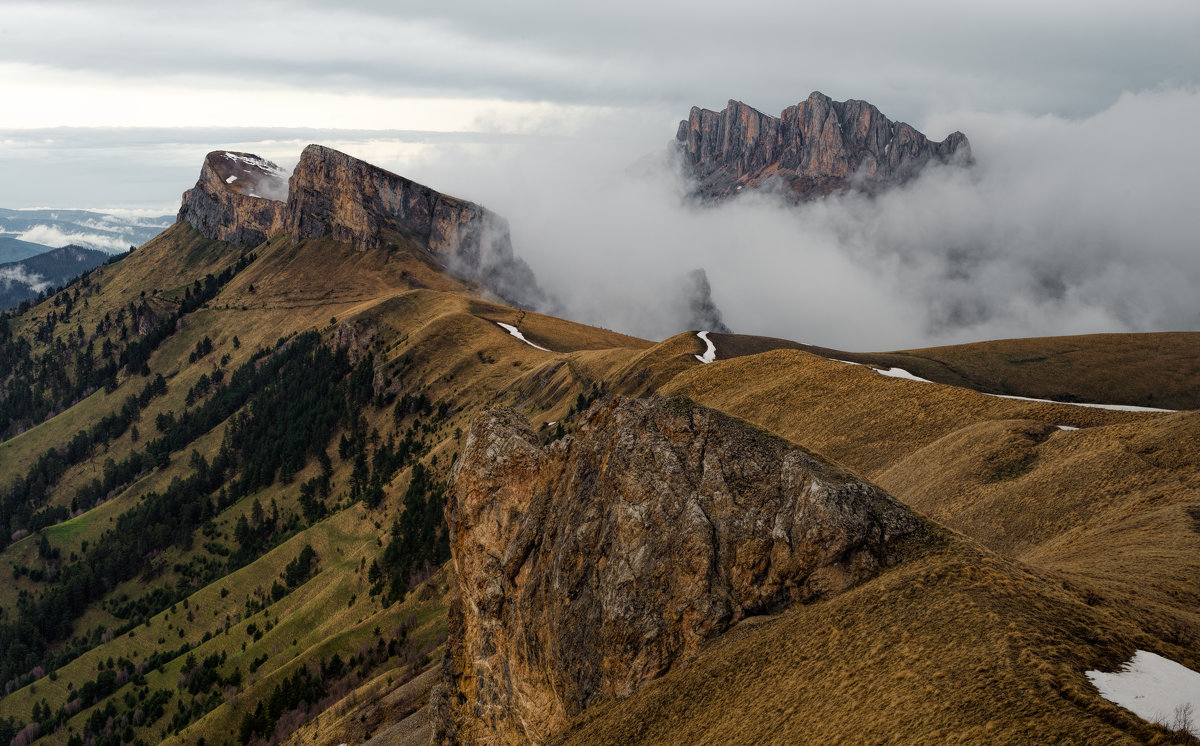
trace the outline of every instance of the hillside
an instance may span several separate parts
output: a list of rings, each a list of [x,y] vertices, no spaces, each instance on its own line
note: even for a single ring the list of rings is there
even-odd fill
[[[1122,411],[994,397],[961,385],[1037,398],[1069,396],[1101,403],[1194,402],[1200,394],[1193,335],[1121,335],[998,342],[874,355],[809,351],[784,341],[714,333],[716,362],[700,362],[707,345],[691,331],[655,343],[508,305],[487,266],[515,267],[511,246],[499,265],[465,264],[483,227],[503,224],[481,208],[315,146],[286,203],[236,183],[267,167],[209,154],[190,211],[155,239],[0,324],[0,567],[13,578],[0,588],[0,741],[52,743],[427,743],[441,717],[428,706],[433,684],[465,674],[460,635],[450,608],[491,603],[525,604],[521,618],[551,620],[544,628],[491,628],[528,671],[522,640],[566,640],[591,622],[582,596],[619,598],[645,622],[667,619],[610,553],[574,551],[596,536],[635,536],[675,564],[670,576],[719,578],[672,608],[688,643],[630,673],[617,664],[639,644],[637,635],[599,636],[567,668],[610,672],[584,681],[544,738],[571,742],[857,740],[1132,741],[1166,738],[1166,733],[1099,697],[1083,671],[1112,670],[1140,648],[1200,670],[1200,499],[1200,417],[1197,412]],[[784,567],[782,547],[754,555],[763,536],[748,527],[744,546],[673,525],[675,502],[663,499],[644,533],[636,506],[704,484],[734,526],[747,500],[780,516],[788,479],[768,498],[750,488],[804,458],[817,478],[845,487],[826,503],[833,515],[859,515],[869,502],[941,539],[854,564],[839,550],[814,581],[780,580],[819,591],[754,599],[764,567]],[[503,450],[467,446],[500,413],[525,446],[546,469],[502,483],[558,506],[521,540],[530,559],[525,575],[496,575],[499,558],[467,554],[469,536],[502,558],[513,529],[535,520],[516,500],[494,504],[494,523],[455,512],[465,485],[482,484]],[[729,586],[741,613],[700,615],[708,589]],[[951,385],[893,378],[837,359],[896,366]],[[507,582],[542,590],[505,600],[487,594]],[[572,511],[596,483],[596,522]],[[407,211],[385,194],[407,194],[431,209]],[[380,190],[354,198],[352,182],[365,174]],[[255,236],[245,218],[261,208],[269,219]],[[448,208],[464,222],[426,220]]]
[[[923,379],[993,394],[1073,402],[1114,404],[1178,410],[1200,408],[1200,392],[1196,386],[1200,375],[1200,332],[1166,332],[1131,334],[1102,334],[1062,337],[1011,339],[893,352],[851,352],[803,344],[782,339],[744,335],[710,334],[722,358],[740,357],[778,349],[800,349],[829,359],[853,362],[883,368],[901,368]]]
[[[11,309],[26,301],[31,301],[49,288],[60,286],[110,259],[110,255],[104,252],[77,246],[66,246],[24,258],[15,262],[0,264],[0,309]]]

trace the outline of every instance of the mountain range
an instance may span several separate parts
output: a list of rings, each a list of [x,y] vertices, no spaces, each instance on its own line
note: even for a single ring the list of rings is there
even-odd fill
[[[1149,654],[1179,668],[1184,693],[1200,663],[1200,333],[1117,334],[993,341],[928,349],[854,353],[724,330],[703,275],[686,275],[681,295],[705,324],[656,342],[558,318],[499,214],[326,147],[308,145],[291,175],[253,153],[210,152],[171,227],[0,323],[0,552],[13,580],[0,588],[0,743],[359,743],[1168,742],[1195,726],[1182,710],[1149,711],[1092,683]],[[932,167],[971,167],[965,136],[934,143],[864,103],[813,96],[775,120],[734,102],[722,113],[693,109],[676,148],[693,165],[694,195],[708,202],[756,189],[783,189],[795,201],[853,188],[873,195]]]

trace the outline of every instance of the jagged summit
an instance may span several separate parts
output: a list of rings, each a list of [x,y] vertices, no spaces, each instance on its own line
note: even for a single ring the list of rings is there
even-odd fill
[[[906,123],[891,121],[870,103],[858,100],[834,101],[820,92],[813,92],[806,100],[784,110],[779,117],[769,116],[733,99],[721,112],[693,107],[688,118],[680,123],[676,137],[685,165],[696,181],[696,195],[710,200],[728,197],[745,188],[778,184],[800,201],[853,187],[871,192],[905,181],[930,162],[970,164],[970,146],[965,135],[958,131],[936,143]]]
[[[282,233],[290,234],[292,241],[329,237],[365,251],[391,245],[397,237],[426,251],[452,274],[476,282],[506,301],[529,307],[540,304],[545,298],[527,264],[513,255],[507,220],[481,206],[440,192],[330,148],[314,144],[306,147],[289,180],[281,167],[254,154],[219,151],[207,155],[196,187],[184,193],[178,220],[194,226],[203,236],[250,247]]]

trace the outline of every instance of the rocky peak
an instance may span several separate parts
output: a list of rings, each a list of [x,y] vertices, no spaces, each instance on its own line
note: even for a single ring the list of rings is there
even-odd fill
[[[189,223],[207,238],[248,246],[258,245],[282,230],[287,182],[286,171],[275,164],[252,154],[227,151],[213,151],[206,156],[197,185],[184,193],[177,221]]]
[[[625,697],[697,652],[701,644],[749,616],[773,612],[793,603],[816,601],[862,582],[915,549],[936,542],[939,531],[879,489],[793,445],[728,416],[681,399],[602,400],[581,417],[576,433],[543,447],[527,419],[508,408],[496,408],[476,418],[452,473],[447,515],[459,594],[450,611],[450,632],[442,682],[431,699],[436,741],[513,743],[545,741],[583,709],[602,699]]]
[[[288,181],[277,165],[250,154],[219,151],[207,155],[197,186],[185,193],[178,219],[194,226],[206,237],[252,246],[281,233],[290,233],[293,243],[312,238],[331,237],[365,251],[390,244],[392,233],[425,250],[455,275],[477,282],[505,300],[528,307],[541,302],[543,296],[528,266],[513,255],[507,222],[502,217],[474,203],[452,197],[335,150],[318,145],[307,146]]]
[[[722,112],[693,107],[687,120],[680,122],[676,138],[685,166],[696,181],[696,194],[706,199],[730,197],[743,189],[771,185],[784,188],[791,197],[799,201],[853,187],[870,192],[906,181],[931,162],[970,164],[970,144],[960,131],[937,143],[903,122],[893,122],[868,102],[856,100],[838,102],[816,91],[805,100],[784,110],[778,118],[767,115],[733,99]]]

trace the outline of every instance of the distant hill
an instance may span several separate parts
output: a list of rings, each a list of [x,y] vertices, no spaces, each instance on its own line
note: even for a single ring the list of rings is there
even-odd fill
[[[52,248],[41,244],[25,241],[6,235],[0,235],[0,263],[6,263],[15,262],[43,253]]]
[[[22,301],[35,299],[40,292],[50,287],[62,286],[86,271],[102,264],[112,256],[108,253],[78,246],[68,246],[48,251],[14,262],[0,264],[0,310],[6,310],[18,306]]]
[[[114,253],[126,251],[132,246],[139,247],[173,223],[173,216],[156,216],[144,217],[117,215],[97,211],[58,209],[14,209],[0,208],[0,262],[16,261],[55,248],[72,245]]]

